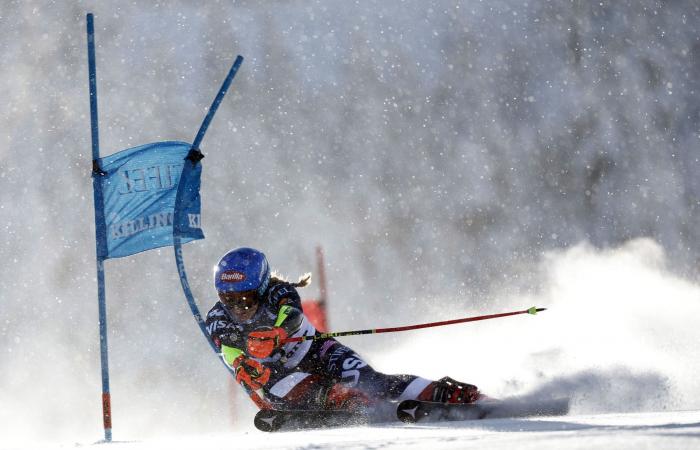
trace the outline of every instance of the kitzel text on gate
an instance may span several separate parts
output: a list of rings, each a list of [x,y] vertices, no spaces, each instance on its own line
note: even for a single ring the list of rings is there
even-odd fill
[[[184,164],[171,164],[167,165],[155,165],[150,167],[129,169],[120,172],[123,183],[118,191],[119,195],[124,195],[154,190],[171,189],[177,186],[182,170]]]

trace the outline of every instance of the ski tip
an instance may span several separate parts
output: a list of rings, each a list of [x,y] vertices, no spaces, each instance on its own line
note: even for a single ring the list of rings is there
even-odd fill
[[[255,416],[254,420],[254,424],[257,429],[261,431],[268,432],[273,432],[279,430],[282,425],[284,421],[284,414],[274,410],[270,409],[267,410],[263,409],[258,412]]]
[[[534,315],[538,313],[539,312],[544,311],[547,309],[545,308],[538,308],[533,306],[527,310],[528,313]]]
[[[403,400],[397,408],[397,418],[401,421],[405,423],[415,423],[422,417],[419,411],[421,404],[418,400]]]

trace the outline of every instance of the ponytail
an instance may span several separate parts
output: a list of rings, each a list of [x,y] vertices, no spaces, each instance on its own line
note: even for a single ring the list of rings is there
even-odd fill
[[[291,284],[294,288],[300,288],[305,287],[310,284],[312,275],[310,272],[308,272],[299,277],[298,281],[296,283],[292,283],[285,279],[284,277],[277,273],[273,271],[271,278],[271,283],[276,283],[283,282]]]

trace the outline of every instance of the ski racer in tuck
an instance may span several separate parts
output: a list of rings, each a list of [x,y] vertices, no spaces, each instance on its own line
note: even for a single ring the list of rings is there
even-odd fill
[[[250,248],[240,248],[231,251],[222,257],[215,270],[215,286],[220,299],[209,312],[206,321],[207,330],[225,362],[235,373],[236,380],[248,390],[260,393],[265,400],[278,409],[335,409],[366,410],[379,401],[401,401],[411,399],[447,403],[471,403],[482,397],[476,386],[456,381],[448,377],[435,381],[408,374],[388,375],[375,370],[350,348],[331,338],[284,343],[288,337],[319,335],[302,311],[301,300],[296,288],[306,286],[311,275],[304,276],[296,283],[290,283],[272,274],[264,253]]]

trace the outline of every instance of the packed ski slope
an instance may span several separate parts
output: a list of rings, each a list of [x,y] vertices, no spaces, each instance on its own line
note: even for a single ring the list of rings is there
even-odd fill
[[[442,449],[487,448],[491,450],[519,449],[624,448],[636,449],[645,448],[700,448],[700,412],[681,412],[563,417],[543,419],[493,420],[413,426],[402,425],[368,428],[313,431],[267,435],[255,432],[206,437],[204,442],[194,436],[191,440],[175,440],[162,443],[163,447],[169,449],[190,448],[198,442],[205,448],[230,448],[234,442],[238,448],[261,449],[279,448],[290,449],[338,448],[343,449]],[[160,448],[161,443],[153,442],[140,444],[125,444],[123,449],[136,450]]]
[[[568,416],[531,419],[504,419],[419,425],[393,425],[267,434],[254,430],[224,434],[185,436],[138,442],[115,442],[108,447],[114,450],[182,450],[195,448],[220,449],[364,449],[457,449],[486,448],[490,450],[531,449],[673,449],[700,449],[700,411],[680,412],[636,413]],[[59,449],[75,447],[67,444],[62,446],[38,446],[25,448]],[[79,445],[84,448],[105,448],[100,443],[91,445]]]

